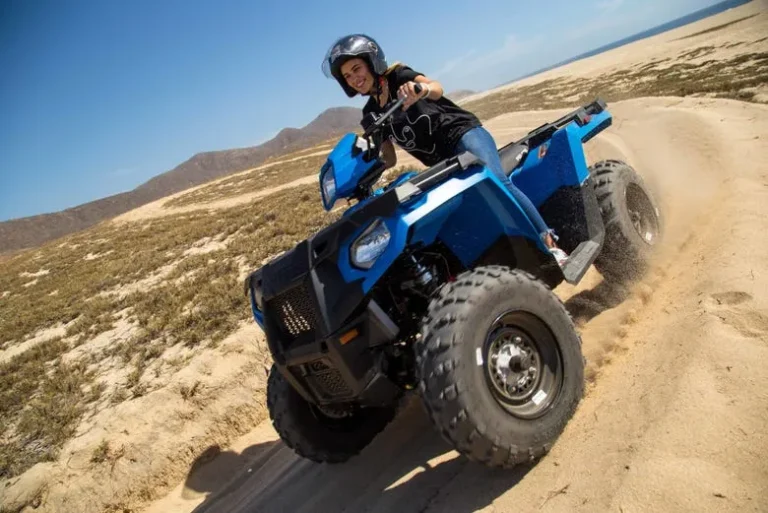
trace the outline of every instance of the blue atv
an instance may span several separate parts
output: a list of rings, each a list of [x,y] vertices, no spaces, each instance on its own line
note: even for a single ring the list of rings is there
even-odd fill
[[[600,99],[536,130],[499,150],[505,170],[536,205],[571,257],[561,269],[516,201],[484,163],[471,153],[457,155],[421,172],[406,172],[383,188],[375,188],[385,169],[379,150],[385,123],[402,112],[400,99],[377,119],[369,119],[363,135],[346,134],[331,152],[319,173],[320,194],[326,211],[345,198],[350,205],[337,221],[249,275],[244,284],[256,322],[263,328],[274,362],[268,379],[267,402],[272,424],[284,442],[301,456],[317,462],[340,463],[359,453],[394,417],[403,396],[418,393],[438,431],[466,457],[493,467],[508,467],[540,457],[551,447],[573,414],[583,394],[584,364],[579,336],[566,309],[551,289],[563,282],[578,283],[592,264],[610,281],[640,276],[660,235],[661,221],[657,205],[638,174],[625,163],[610,160],[587,167],[582,145],[610,125],[613,119]]]

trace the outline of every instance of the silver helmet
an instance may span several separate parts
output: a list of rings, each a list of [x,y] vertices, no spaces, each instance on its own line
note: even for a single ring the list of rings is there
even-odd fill
[[[351,34],[338,39],[328,50],[322,64],[323,73],[329,78],[335,78],[350,98],[358,93],[347,84],[340,70],[342,64],[352,58],[361,58],[366,61],[372,74],[376,77],[384,74],[388,66],[384,52],[374,39],[363,34]]]

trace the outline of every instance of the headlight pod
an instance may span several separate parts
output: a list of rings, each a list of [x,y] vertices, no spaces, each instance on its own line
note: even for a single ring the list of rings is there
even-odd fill
[[[321,192],[324,208],[329,211],[334,205],[336,201],[336,184],[333,164],[328,160],[321,170],[321,175],[320,179],[321,183]]]
[[[244,281],[244,292],[246,296],[250,298],[252,293],[256,306],[259,310],[263,310],[263,296],[261,287],[262,285],[261,274],[260,270],[248,276]]]
[[[385,251],[391,238],[391,234],[385,224],[378,218],[358,237],[352,245],[350,250],[352,264],[357,267],[365,269],[369,269],[383,252]]]

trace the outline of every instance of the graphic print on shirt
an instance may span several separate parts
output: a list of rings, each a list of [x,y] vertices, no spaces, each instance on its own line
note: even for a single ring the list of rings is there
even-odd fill
[[[426,134],[431,140],[432,136],[432,121],[427,114],[418,115],[415,120],[411,120],[408,112],[404,113],[405,122],[394,124],[391,119],[389,125],[391,134],[390,138],[394,138],[397,144],[409,151],[417,151],[430,155],[435,152],[436,146],[433,141],[431,149],[427,150],[419,148],[416,141],[417,133]],[[399,127],[400,134],[398,137],[396,126]]]

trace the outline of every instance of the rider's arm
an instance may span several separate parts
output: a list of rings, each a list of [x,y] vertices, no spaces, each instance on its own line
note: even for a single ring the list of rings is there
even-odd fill
[[[428,89],[428,93],[425,98],[433,100],[439,99],[444,93],[443,88],[439,81],[433,80],[423,75],[417,75],[414,80],[419,83],[428,86],[423,89]]]
[[[438,100],[444,93],[442,86],[438,81],[430,79],[423,75],[419,74],[413,77],[413,81],[408,81],[401,85],[398,91],[398,97],[405,97],[407,98],[403,105],[404,110],[409,108],[412,104],[421,99]],[[416,82],[422,86],[422,90],[417,94],[415,90]]]
[[[397,161],[394,145],[390,139],[387,139],[382,143],[381,148],[382,160],[384,161],[387,169],[394,167]]]

